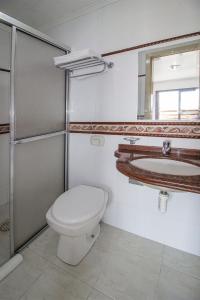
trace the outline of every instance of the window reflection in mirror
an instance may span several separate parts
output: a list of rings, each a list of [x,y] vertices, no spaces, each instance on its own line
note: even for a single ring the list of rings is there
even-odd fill
[[[185,46],[162,50],[155,52],[145,53],[145,64],[143,63],[145,67],[145,72],[142,74],[139,73],[139,101],[145,103],[138,103],[139,110],[138,113],[140,119],[149,119],[165,121],[180,120],[186,121],[195,120],[200,120],[200,95],[199,91],[200,81],[200,69],[199,65],[200,57],[200,43],[196,43]]]

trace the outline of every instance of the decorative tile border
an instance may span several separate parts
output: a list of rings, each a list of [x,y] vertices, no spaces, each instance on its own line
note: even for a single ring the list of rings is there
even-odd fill
[[[118,135],[152,136],[159,137],[164,137],[185,138],[200,139],[200,122],[140,122],[70,122],[69,129],[71,133],[84,133],[95,134]],[[9,133],[10,129],[9,124],[0,124],[0,134],[4,134]]]
[[[163,137],[186,138],[200,139],[200,122],[71,122],[69,127],[71,133],[83,133],[96,134],[119,135],[127,135],[148,136]]]
[[[9,124],[0,124],[0,134],[4,134],[9,133],[10,129],[10,128]]]

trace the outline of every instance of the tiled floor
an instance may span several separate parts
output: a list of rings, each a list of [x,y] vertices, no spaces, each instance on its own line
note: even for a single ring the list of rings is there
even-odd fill
[[[27,248],[23,251],[24,259],[23,263],[0,284],[0,300],[7,300],[101,300],[200,300],[200,258],[162,245],[120,230],[108,225],[102,224],[102,228],[100,236],[91,251],[78,266],[74,267],[68,265],[60,261],[56,256],[56,250],[58,238],[57,234],[48,229]]]

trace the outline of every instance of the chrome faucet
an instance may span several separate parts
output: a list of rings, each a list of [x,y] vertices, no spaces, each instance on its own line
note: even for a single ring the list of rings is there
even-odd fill
[[[169,154],[171,150],[171,148],[170,141],[166,140],[163,142],[163,144],[162,151],[163,155],[169,155]]]
[[[139,139],[140,141],[140,138],[128,137],[126,137],[123,139],[127,141],[131,144],[129,145],[134,145]]]

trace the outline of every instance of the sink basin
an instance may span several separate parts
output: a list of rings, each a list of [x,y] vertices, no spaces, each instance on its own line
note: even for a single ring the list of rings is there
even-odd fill
[[[158,189],[164,192],[191,192],[200,194],[200,149],[173,148],[168,156],[162,155],[162,147],[151,146],[135,145],[120,144],[115,152],[115,156],[117,157],[116,166],[117,170],[128,178],[130,183],[150,187],[154,189]]]
[[[144,158],[143,158],[139,159],[137,159],[131,162],[132,165],[141,169],[157,173],[164,174],[182,176],[189,176],[200,175],[200,167],[193,165],[189,163],[167,159]]]

